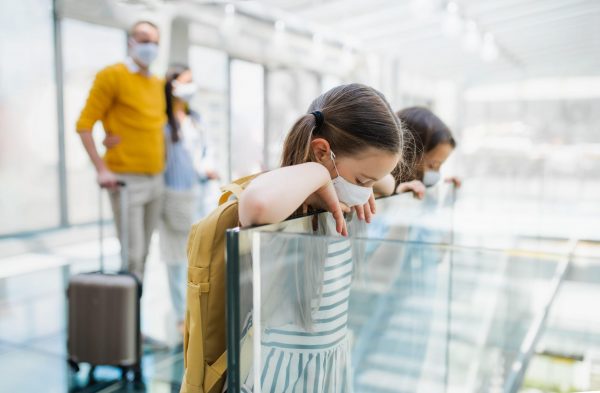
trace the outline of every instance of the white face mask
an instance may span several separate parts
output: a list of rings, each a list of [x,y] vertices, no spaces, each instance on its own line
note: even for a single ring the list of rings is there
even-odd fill
[[[430,187],[434,185],[439,181],[441,176],[439,171],[428,170],[424,172],[423,180],[423,184],[428,187]]]
[[[132,39],[131,55],[133,58],[146,67],[148,67],[156,58],[158,54],[158,45],[155,43],[138,43]]]
[[[335,164],[335,155],[331,150],[331,158],[338,176],[332,180],[338,199],[343,203],[350,207],[352,206],[363,205],[367,203],[373,192],[372,188],[357,185],[350,182],[343,178],[339,173]]]
[[[186,102],[190,102],[193,98],[198,89],[197,85],[193,83],[181,83],[175,80],[174,79],[173,83],[173,88],[172,95]]]

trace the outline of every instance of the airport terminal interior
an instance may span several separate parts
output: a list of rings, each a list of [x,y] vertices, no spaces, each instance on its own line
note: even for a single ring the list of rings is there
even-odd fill
[[[358,82],[385,95],[402,145],[400,164],[413,178],[391,177],[393,191],[378,196],[370,223],[359,217],[363,202],[352,204],[344,219],[349,235],[344,238],[329,230],[334,216],[324,207],[260,225],[233,225],[220,232],[217,254],[225,257],[222,276],[210,283],[211,294],[221,287],[218,336],[226,345],[227,373],[210,392],[337,393],[559,393],[600,391],[600,132],[600,1],[584,0],[0,0],[0,393],[206,392],[192,382],[205,365],[197,360],[198,328],[190,322],[207,303],[194,297],[186,263],[192,266],[208,237],[186,240],[190,225],[217,210],[222,186],[249,175],[279,171],[288,134],[299,118],[313,123],[312,137],[334,120],[333,110],[310,103],[327,92]],[[131,214],[118,216],[137,196],[137,177],[165,180],[164,194],[156,195],[156,225],[148,230],[150,213],[146,212],[147,251],[139,311],[116,315],[124,303],[113,300],[106,315],[88,314],[78,308],[87,293],[74,290],[78,279],[140,277],[118,273],[132,257],[137,236],[124,241],[115,225],[130,225]],[[81,141],[89,134],[110,168],[128,143],[135,154],[150,143],[148,133],[112,140],[122,127],[140,127],[154,102],[160,103],[158,115],[159,170],[127,175],[122,193],[100,189],[98,173]],[[172,156],[191,151],[193,190],[178,199],[170,194]],[[441,127],[449,139],[426,138],[420,146],[408,144],[411,124],[408,107],[439,120],[427,128]],[[76,349],[94,345],[119,350],[132,345],[136,363],[87,361]],[[343,177],[343,154],[333,155],[338,175],[331,183],[341,204],[353,189],[358,196],[363,181]],[[154,80],[157,95],[137,94],[127,82],[100,83],[116,65],[146,91]],[[374,127],[383,124],[366,100],[353,103],[362,110],[344,112],[344,125],[361,115],[373,118]],[[100,105],[94,94],[108,97],[107,109],[85,127],[84,117]],[[115,328],[122,318],[131,322],[129,336]],[[283,188],[271,200],[297,199]],[[176,210],[186,202],[191,214]],[[158,43],[138,38],[147,33]]]

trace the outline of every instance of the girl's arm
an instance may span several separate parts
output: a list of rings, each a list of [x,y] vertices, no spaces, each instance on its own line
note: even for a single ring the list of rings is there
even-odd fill
[[[243,226],[277,223],[283,221],[295,212],[309,197],[318,199],[335,217],[338,233],[346,234],[345,224],[341,207],[333,186],[329,172],[325,167],[317,163],[305,163],[298,165],[285,167],[270,171],[261,175],[252,181],[240,196],[239,205],[239,213],[240,221]]]

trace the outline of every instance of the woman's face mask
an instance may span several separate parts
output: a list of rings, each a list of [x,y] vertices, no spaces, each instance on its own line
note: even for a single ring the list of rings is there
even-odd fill
[[[190,82],[188,83],[182,83],[175,80],[173,82],[173,88],[172,95],[180,99],[185,102],[190,102],[193,98],[199,87],[195,84]]]
[[[363,205],[367,203],[373,192],[372,187],[365,187],[354,184],[346,180],[339,173],[335,161],[335,155],[332,150],[330,153],[333,164],[337,174],[337,177],[332,180],[338,199],[343,203],[350,207],[352,206]]]

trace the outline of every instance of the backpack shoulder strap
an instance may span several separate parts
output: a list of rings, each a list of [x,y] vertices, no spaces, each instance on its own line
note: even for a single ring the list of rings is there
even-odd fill
[[[227,369],[227,350],[210,366],[212,372],[206,374],[205,379],[203,385],[205,392],[213,392],[215,387],[221,380]]]
[[[236,180],[229,184],[221,187],[222,194],[219,200],[219,205],[221,205],[228,201],[232,195],[239,199],[239,197],[250,181],[261,174],[255,174],[253,175],[247,176]]]

